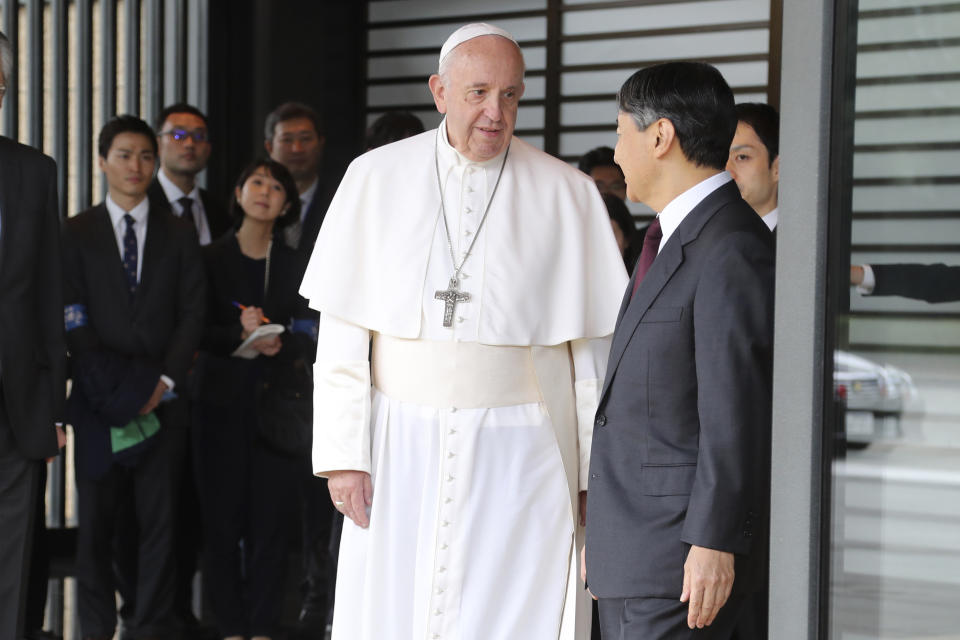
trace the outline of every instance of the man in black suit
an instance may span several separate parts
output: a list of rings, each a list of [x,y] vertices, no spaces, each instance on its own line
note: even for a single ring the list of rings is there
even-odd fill
[[[321,162],[325,138],[322,120],[315,110],[301,103],[287,102],[279,106],[267,116],[265,124],[265,148],[271,159],[285,166],[294,178],[300,195],[301,205],[300,221],[285,228],[284,237],[287,244],[309,258],[334,191],[321,179]]]
[[[58,433],[54,422],[61,419],[64,389],[64,342],[62,321],[61,264],[56,168],[52,160],[35,150],[0,136],[0,524],[0,638],[21,638],[34,513],[44,460],[58,452]],[[10,43],[0,32],[0,107],[6,91],[6,79],[12,68]]]
[[[172,638],[178,627],[173,611],[174,567],[172,538],[175,522],[175,499],[181,470],[173,462],[179,430],[186,427],[184,404],[177,400],[203,329],[205,288],[204,274],[194,228],[148,200],[147,189],[155,166],[156,138],[147,124],[132,116],[118,116],[102,127],[98,143],[99,163],[109,187],[106,201],[68,220],[63,227],[64,275],[64,319],[72,364],[73,386],[66,413],[77,434],[77,475],[79,511],[77,552],[78,608],[83,638],[111,638],[116,627],[115,584],[111,567],[118,509],[132,496],[139,530],[136,605],[129,635],[136,638]]]
[[[211,151],[207,118],[201,111],[189,104],[177,103],[165,107],[157,118],[158,156],[160,167],[148,190],[148,196],[153,206],[168,209],[175,215],[190,222],[194,226],[200,245],[206,245],[232,228],[232,223],[223,203],[208,191],[198,186],[196,178],[207,166]],[[181,438],[173,455],[182,470],[175,541],[177,569],[175,604],[178,616],[185,625],[187,637],[201,637],[204,633],[192,610],[192,581],[197,568],[202,535],[199,526],[201,515],[194,479],[189,428],[178,431]],[[120,537],[126,542],[116,549],[115,561],[118,585],[122,598],[121,616],[126,623],[136,607],[135,595],[138,537],[133,503],[121,507],[117,522]]]
[[[737,121],[732,93],[715,67],[701,63],[669,63],[644,69],[631,76],[620,90],[616,160],[624,170],[629,197],[658,211],[621,307],[593,433],[584,571],[593,593],[598,597],[604,639],[730,638],[746,596],[758,588],[766,543],[770,429],[773,278],[772,236],[724,170]]]
[[[271,158],[286,167],[295,180],[301,201],[300,219],[283,230],[285,243],[299,253],[304,268],[313,250],[322,223],[333,194],[333,189],[322,180],[320,171],[323,147],[325,141],[322,120],[315,110],[301,103],[287,102],[279,106],[267,116],[265,124],[265,147]],[[300,508],[302,524],[303,562],[302,602],[298,631],[305,637],[325,631],[334,584],[334,564],[329,548],[334,513],[325,480],[312,475],[309,458],[304,458],[304,469],[300,486]]]
[[[730,148],[726,169],[736,182],[743,198],[761,217],[771,231],[775,231],[778,219],[779,147],[779,114],[772,106],[762,103],[741,103],[736,105],[738,121],[736,132]]]
[[[205,169],[211,153],[211,147],[206,116],[196,108],[187,104],[180,103],[171,105],[162,110],[157,119],[158,155],[160,168],[148,191],[150,199],[157,204],[168,206],[175,215],[186,218],[194,224],[201,245],[205,245],[224,234],[232,225],[223,203],[206,190],[197,186],[196,176]]]

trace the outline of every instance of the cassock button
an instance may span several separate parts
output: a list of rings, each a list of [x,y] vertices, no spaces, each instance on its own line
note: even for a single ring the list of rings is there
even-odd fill
[[[441,550],[447,550],[448,548],[448,544],[445,543],[441,545]],[[442,590],[441,591],[442,593]]]
[[[598,427],[602,427],[606,425],[607,420],[605,415],[601,414],[596,417],[595,422],[595,423]]]
[[[438,573],[444,573],[446,570],[446,568],[442,566],[438,568]]]
[[[591,478],[595,479],[600,477],[599,476],[599,475],[595,473],[591,473]]]
[[[445,504],[448,504],[452,502],[452,498],[446,498],[445,500]]]
[[[464,317],[458,315],[457,320],[460,323],[464,322]]]
[[[453,475],[448,474],[447,483],[451,482],[455,479]]]
[[[453,452],[449,452],[447,458],[448,456],[448,459],[454,458],[457,455]]]
[[[442,613],[443,612],[439,609],[437,609],[434,611],[434,615],[436,616],[440,616]]]

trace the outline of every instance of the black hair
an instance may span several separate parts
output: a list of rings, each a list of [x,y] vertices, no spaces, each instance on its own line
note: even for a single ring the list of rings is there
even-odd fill
[[[267,115],[265,122],[264,132],[265,140],[272,140],[275,132],[276,127],[279,123],[294,119],[303,118],[309,119],[313,125],[315,132],[319,137],[325,135],[322,119],[316,110],[300,102],[287,102],[280,105]]]
[[[101,129],[98,139],[98,152],[100,157],[106,158],[116,136],[125,133],[133,133],[145,136],[150,141],[155,156],[158,150],[157,140],[153,130],[144,120],[132,115],[119,115],[110,119]]]
[[[607,146],[601,146],[591,150],[586,153],[579,159],[578,166],[579,170],[589,175],[594,168],[601,166],[615,166],[623,176],[623,172],[614,160],[614,150]]]
[[[736,105],[736,110],[738,121],[743,122],[751,127],[756,133],[768,151],[770,166],[779,154],[779,126],[780,120],[779,115],[775,108],[768,104],[762,103],[741,103]]]
[[[424,125],[418,117],[407,111],[390,111],[383,114],[374,121],[367,130],[365,148],[369,150],[424,132]]]
[[[229,211],[236,229],[241,226],[245,213],[237,200],[236,189],[242,189],[247,180],[260,168],[265,168],[270,175],[279,182],[285,191],[288,208],[274,223],[274,231],[289,225],[299,220],[301,205],[298,189],[292,176],[285,166],[267,157],[260,157],[245,167],[240,173],[231,196]]]
[[[697,166],[723,170],[728,159],[730,147],[737,125],[735,103],[732,91],[718,70],[710,64],[696,62],[670,62],[641,69],[632,75],[621,87],[617,99],[619,110],[631,116],[640,130],[644,130],[660,118],[668,119],[673,125],[684,156]]]
[[[208,122],[206,116],[198,108],[186,103],[175,103],[166,107],[161,111],[156,120],[156,131],[159,133],[167,119],[170,115],[178,113],[185,113],[193,115],[199,118],[203,121],[205,127],[209,128]]]

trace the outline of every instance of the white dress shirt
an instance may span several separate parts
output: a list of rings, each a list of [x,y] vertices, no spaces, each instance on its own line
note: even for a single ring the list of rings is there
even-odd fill
[[[775,208],[762,217],[761,218],[768,227],[772,233],[775,229],[778,222],[778,207]]]
[[[671,235],[679,226],[687,215],[705,198],[711,193],[731,180],[731,175],[725,171],[721,171],[693,186],[670,201],[659,214],[662,233],[662,238],[658,249],[658,253],[665,245]]]

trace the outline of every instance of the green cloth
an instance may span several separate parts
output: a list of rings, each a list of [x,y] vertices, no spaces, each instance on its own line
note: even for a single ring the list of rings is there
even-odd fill
[[[153,411],[143,416],[136,417],[126,425],[121,427],[111,427],[110,431],[112,452],[116,454],[139,444],[153,436],[160,430],[160,422]]]

